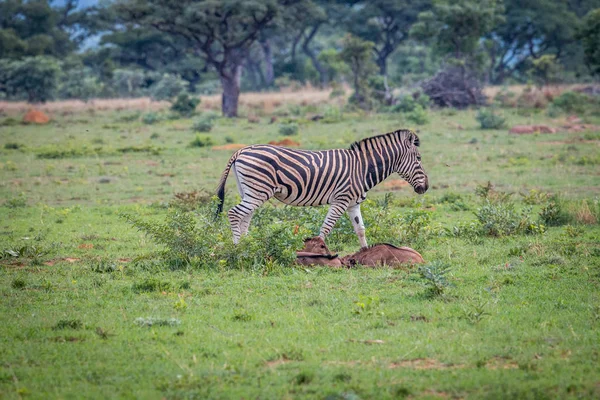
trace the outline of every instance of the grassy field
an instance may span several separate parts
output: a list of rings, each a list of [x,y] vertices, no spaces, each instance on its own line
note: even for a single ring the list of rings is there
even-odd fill
[[[343,114],[334,106],[299,102],[289,105],[286,117],[279,104],[272,104],[280,119],[272,124],[266,115],[258,121],[217,119],[209,136],[215,145],[263,143],[284,138],[278,132],[280,122],[293,117],[299,125],[299,135],[291,137],[307,149],[348,147],[352,141],[401,128],[418,129],[423,163],[429,175],[431,190],[421,197],[393,176],[370,193],[363,212],[370,242],[384,241],[416,248],[430,264],[424,269],[309,269],[279,265],[276,261],[241,263],[235,267],[219,256],[233,251],[224,218],[212,225],[203,218],[209,197],[232,151],[190,146],[195,137],[191,119],[162,120],[153,124],[141,123],[139,112],[125,109],[57,111],[48,126],[12,124],[0,118],[0,252],[0,398],[316,398],[339,399],[432,398],[600,398],[600,152],[600,135],[592,131],[526,135],[510,135],[507,129],[480,130],[473,111],[432,111],[430,123],[414,127],[400,114]],[[198,234],[216,236],[215,259],[170,264],[162,245],[121,217],[125,213],[156,227],[165,227],[173,210],[198,220]],[[263,208],[245,250],[280,221],[287,238],[298,224],[306,233],[316,234],[326,209],[287,209],[274,203]],[[552,119],[543,112],[502,111],[510,125],[544,123],[558,128],[566,123],[565,115]],[[342,255],[358,250],[358,242],[345,218],[328,240],[331,248]],[[237,201],[233,179],[229,179],[226,207]],[[181,202],[174,194],[198,191],[192,202]],[[504,235],[493,234],[494,226],[515,221]],[[305,116],[324,112],[329,123],[309,121]],[[553,203],[558,218],[546,224]],[[600,123],[599,117],[590,117],[589,123]]]

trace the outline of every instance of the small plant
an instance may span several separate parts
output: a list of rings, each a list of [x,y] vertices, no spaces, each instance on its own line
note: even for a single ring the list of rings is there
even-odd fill
[[[149,113],[145,113],[142,117],[142,121],[144,124],[151,125],[156,123],[160,121],[161,119],[160,115],[158,113],[154,112],[147,112]]]
[[[421,106],[422,105],[417,104],[414,109],[414,110],[410,112],[405,114],[407,120],[418,125],[423,125],[429,123],[429,116],[427,110]]]
[[[169,291],[172,287],[171,282],[161,281],[155,278],[150,278],[141,282],[137,282],[132,285],[132,291],[136,293],[153,292],[164,292]]]
[[[420,275],[425,281],[427,289],[427,293],[429,297],[435,297],[444,295],[446,291],[451,285],[446,278],[450,270],[450,266],[440,261],[436,261],[427,265],[420,267],[418,271]]]
[[[475,118],[479,122],[481,129],[500,129],[504,127],[506,120],[503,116],[496,113],[494,109],[490,108],[481,108],[477,113]]]
[[[19,196],[6,200],[4,204],[5,207],[12,208],[12,209],[26,207],[27,205],[27,200],[24,193],[20,193]]]
[[[196,134],[195,138],[189,143],[189,147],[209,147],[214,145],[215,144],[213,138],[207,135],[204,135]]]
[[[182,311],[186,309],[187,309],[188,306],[183,295],[179,294],[178,296],[178,300],[173,304],[173,308],[178,311]]]
[[[285,136],[293,136],[298,134],[299,128],[297,123],[291,122],[292,123],[282,124],[279,127],[279,134]]]
[[[9,150],[21,150],[25,148],[25,145],[21,144],[22,143],[9,142],[4,145],[4,149]]]
[[[60,320],[54,325],[53,329],[55,330],[70,329],[77,330],[82,328],[83,327],[83,323],[78,319],[67,319],[65,320]]]
[[[194,114],[197,107],[201,101],[199,98],[195,98],[190,96],[186,93],[180,93],[172,104],[170,109],[175,112],[183,116],[188,117]]]
[[[462,306],[462,317],[472,324],[477,324],[486,316],[491,315],[486,311],[489,301],[485,301],[481,299],[482,300],[476,301],[471,301],[467,304]]]
[[[354,302],[355,306],[353,313],[360,315],[371,315],[376,313],[377,308],[379,308],[380,302],[379,297],[375,296],[359,296],[359,300]],[[380,312],[379,315],[384,313]]]
[[[181,325],[181,321],[175,318],[166,319],[162,318],[146,317],[147,318],[139,317],[133,322],[137,325],[141,327],[168,326],[172,327]]]
[[[27,286],[27,282],[22,278],[16,278],[12,281],[11,286],[14,289],[20,290],[23,289]]]
[[[237,321],[246,322],[250,321],[254,318],[253,315],[244,310],[239,310],[233,313],[232,319],[233,321]]]
[[[569,215],[564,208],[564,203],[559,197],[555,195],[548,198],[548,200],[542,207],[539,213],[540,219],[546,226],[560,226],[568,223],[570,219]]]
[[[214,120],[218,118],[216,114],[212,113],[206,113],[195,120],[192,126],[192,129],[197,132],[207,132],[211,131],[214,125]]]

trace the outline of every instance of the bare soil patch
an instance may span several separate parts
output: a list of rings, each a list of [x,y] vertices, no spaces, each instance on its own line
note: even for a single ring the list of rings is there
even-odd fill
[[[508,358],[502,357],[494,357],[486,362],[485,367],[490,370],[505,369],[518,369],[519,367],[515,361]]]
[[[442,369],[451,369],[464,368],[464,364],[449,364],[443,363],[435,359],[429,358],[417,358],[419,359],[408,360],[404,360],[399,362],[391,363],[388,367],[392,369],[397,368],[411,368],[419,370]]]

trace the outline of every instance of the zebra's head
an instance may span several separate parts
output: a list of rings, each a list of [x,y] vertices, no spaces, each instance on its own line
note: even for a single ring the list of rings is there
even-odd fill
[[[423,168],[421,162],[421,157],[418,148],[420,141],[417,135],[411,131],[405,131],[401,136],[400,134],[401,146],[403,151],[399,159],[396,172],[412,186],[416,193],[421,194],[425,193],[428,189],[428,177]]]

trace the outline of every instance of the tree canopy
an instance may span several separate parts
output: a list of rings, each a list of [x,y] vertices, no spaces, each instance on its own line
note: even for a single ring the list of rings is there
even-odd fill
[[[355,87],[357,100],[368,90],[390,93],[389,86],[412,84],[435,75],[442,65],[467,63],[474,74],[493,84],[534,80],[539,84],[564,81],[590,80],[599,75],[599,0],[324,0],[128,0],[96,1],[86,8],[76,0],[5,0],[0,2],[0,98],[44,101],[53,98],[79,98],[145,95],[160,99],[181,89],[189,94],[222,93],[222,111],[225,116],[237,116],[239,95],[242,90],[272,90],[282,86],[308,84],[323,86],[345,81]],[[14,86],[25,82],[27,72],[42,79],[37,91]]]

